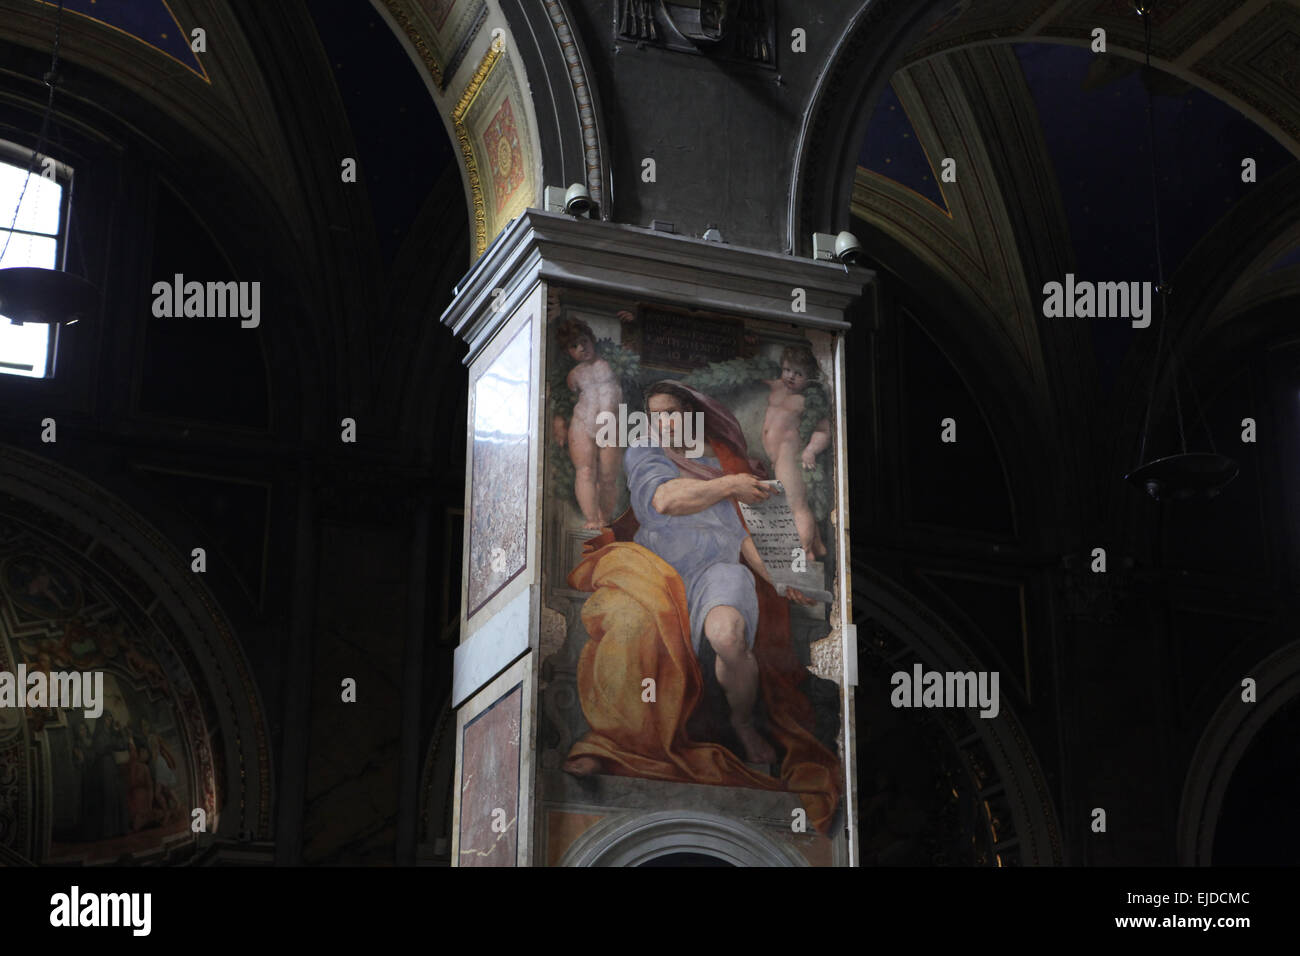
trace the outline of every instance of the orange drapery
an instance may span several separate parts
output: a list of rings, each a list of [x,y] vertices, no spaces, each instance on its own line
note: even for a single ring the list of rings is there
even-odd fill
[[[839,761],[813,734],[813,708],[799,685],[809,676],[790,643],[788,602],[768,584],[755,576],[760,611],[754,649],[759,668],[760,689],[768,714],[768,737],[782,754],[779,779],[748,768],[738,756],[718,744],[692,741],[685,727],[703,692],[703,677],[692,647],[685,587],[676,571],[654,553],[630,540],[635,522],[630,513],[587,545],[588,553],[567,578],[572,589],[593,592],[580,614],[590,638],[577,665],[579,694],[590,731],[570,749],[569,757],[591,756],[601,760],[603,772],[661,780],[789,791],[799,795],[816,830],[828,834],[842,791]],[[743,459],[722,443],[713,444],[726,473],[747,472]],[[642,701],[642,680],[655,679],[656,701],[652,704]]]

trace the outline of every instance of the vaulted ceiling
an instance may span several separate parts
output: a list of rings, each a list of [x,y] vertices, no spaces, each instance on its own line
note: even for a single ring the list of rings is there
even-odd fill
[[[894,233],[974,298],[1016,351],[1030,380],[1042,379],[1034,348],[1041,281],[1071,272],[1096,281],[1156,279],[1157,267],[1146,91],[1138,65],[1070,44],[979,45],[932,56],[898,72],[877,104],[861,150],[854,214]],[[1152,99],[1161,228],[1160,249],[1166,278],[1172,278],[1214,230],[1231,221],[1234,208],[1261,192],[1278,189],[1298,163],[1286,147],[1241,112],[1204,91],[1161,73]],[[1277,293],[1300,240],[1294,223],[1276,220],[1257,224],[1269,238],[1235,284],[1234,296],[1244,296],[1248,285],[1269,276],[1268,288]],[[1121,323],[1094,323],[1092,349],[1105,391],[1112,385],[1134,330]],[[1043,276],[1027,274],[1022,259],[1048,257]],[[956,159],[957,183],[942,183],[941,162]],[[1243,182],[1242,161],[1253,159],[1256,180]],[[1021,220],[1013,207],[1033,204]]]
[[[1292,154],[1300,157],[1300,6],[1291,0],[1244,0],[1234,3],[1199,0],[1155,0],[1152,13],[1152,64],[1161,70],[1202,89],[1233,107],[1283,143]],[[1037,42],[1090,46],[1095,28],[1105,29],[1108,52],[1136,60],[1144,56],[1144,30],[1130,0],[961,0],[907,56],[908,63],[973,44]]]
[[[1300,4],[1285,2],[1220,3],[1207,0],[1157,0],[1152,22],[1152,73],[1144,71],[1143,27],[1129,0],[1068,0],[1000,3],[961,0],[905,56],[880,98],[857,105],[871,116],[859,153],[851,210],[880,265],[905,277],[939,312],[960,312],[968,343],[985,342],[1000,358],[996,370],[954,340],[958,361],[982,363],[1020,402],[1017,413],[1037,421],[1042,434],[1072,434],[1076,463],[1063,471],[1067,483],[1097,466],[1121,474],[1130,464],[1153,376],[1160,376],[1157,404],[1172,403],[1170,352],[1177,349],[1205,393],[1217,387],[1215,366],[1233,360],[1216,347],[1215,331],[1271,303],[1300,294]],[[1043,284],[1071,274],[1098,281],[1158,281],[1153,184],[1159,196],[1160,257],[1169,287],[1168,320],[1139,331],[1126,321],[1050,320],[1042,316]],[[920,277],[937,276],[956,299],[937,297]],[[1149,88],[1155,148],[1155,182],[1146,126]],[[1108,507],[1083,486],[1076,491],[1091,509]],[[1105,30],[1106,53],[1091,50],[1095,28]],[[955,160],[956,182],[942,180],[943,160]],[[1245,159],[1254,160],[1255,181],[1242,180]]]

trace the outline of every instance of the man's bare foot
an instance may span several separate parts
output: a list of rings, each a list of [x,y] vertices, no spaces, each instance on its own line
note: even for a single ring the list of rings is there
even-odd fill
[[[585,521],[583,526],[584,530],[598,530],[603,527],[599,519]]]
[[[776,761],[776,751],[751,724],[733,726],[745,752],[745,759],[747,763],[770,764]]]
[[[562,767],[564,771],[578,777],[587,777],[600,771],[600,763],[598,759],[590,756],[581,756],[566,760]]]

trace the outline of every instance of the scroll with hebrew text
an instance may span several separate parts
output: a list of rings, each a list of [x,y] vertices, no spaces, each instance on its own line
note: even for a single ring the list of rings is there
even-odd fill
[[[815,601],[831,602],[834,596],[825,589],[825,575],[823,563],[802,554],[795,520],[785,497],[783,487],[779,481],[766,482],[774,493],[764,501],[753,505],[740,503],[740,508],[759,554],[768,569],[778,592],[783,594],[786,587],[793,587]],[[795,570],[802,565],[804,570]]]

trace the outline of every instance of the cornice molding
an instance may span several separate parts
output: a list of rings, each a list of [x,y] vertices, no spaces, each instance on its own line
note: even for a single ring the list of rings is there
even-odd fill
[[[827,330],[848,330],[847,312],[876,277],[872,271],[627,226],[528,209],[502,233],[458,286],[458,293],[441,320],[469,344],[468,365],[510,315],[537,279],[698,309],[723,311]],[[792,292],[798,287],[806,292],[806,313],[791,312]]]

